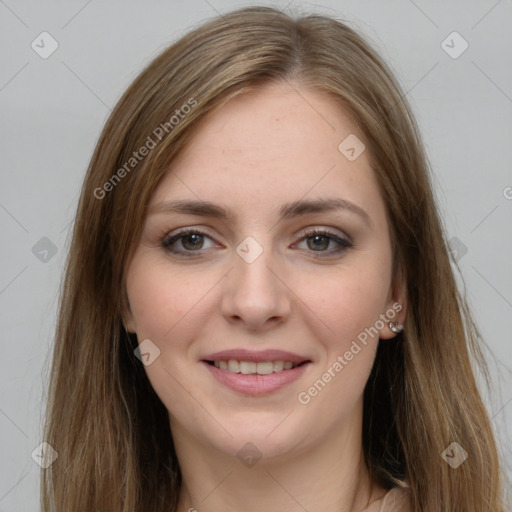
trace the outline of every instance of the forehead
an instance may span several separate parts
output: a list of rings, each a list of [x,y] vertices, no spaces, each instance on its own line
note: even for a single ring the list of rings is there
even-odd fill
[[[304,198],[341,197],[371,210],[383,206],[366,150],[355,161],[350,161],[337,147],[350,135],[362,139],[355,124],[337,102],[326,94],[295,85],[271,84],[235,97],[201,121],[188,143],[174,160],[168,172],[154,194],[151,203],[175,199],[202,199],[220,203],[241,212],[265,213],[260,208],[270,214],[270,208],[278,209],[282,204]]]
[[[285,83],[265,85],[247,93],[236,96],[204,119],[196,129],[189,145],[200,140],[200,146],[208,146],[208,150],[223,154],[232,159],[240,159],[246,162],[259,163],[273,157],[277,163],[296,159],[295,155],[300,146],[304,150],[309,147],[311,156],[321,151],[333,154],[342,138],[356,132],[356,126],[335,100],[326,94],[296,85],[292,86]],[[183,150],[179,159],[184,159],[190,151]],[[197,143],[193,149],[194,153],[201,149]]]

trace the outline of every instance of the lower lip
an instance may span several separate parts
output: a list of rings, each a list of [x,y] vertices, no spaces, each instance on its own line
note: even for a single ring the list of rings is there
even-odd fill
[[[266,394],[276,391],[296,380],[305,372],[310,362],[303,363],[295,368],[281,371],[266,375],[236,373],[218,368],[204,361],[201,361],[218,381],[235,391],[248,395],[255,396]]]

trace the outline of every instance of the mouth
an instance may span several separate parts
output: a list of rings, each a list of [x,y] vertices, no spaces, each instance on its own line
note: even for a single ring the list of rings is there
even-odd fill
[[[298,363],[291,361],[284,360],[262,361],[258,362],[254,361],[247,361],[231,359],[225,360],[221,359],[219,360],[203,360],[204,362],[221,370],[224,370],[228,372],[249,375],[255,374],[260,375],[268,375],[285,371],[292,370],[312,361],[306,360]]]
[[[260,396],[275,392],[291,384],[307,372],[312,363],[312,359],[299,354],[279,349],[253,350],[242,348],[236,348],[208,354],[202,356],[200,363],[207,369],[214,380],[231,390],[246,396]]]

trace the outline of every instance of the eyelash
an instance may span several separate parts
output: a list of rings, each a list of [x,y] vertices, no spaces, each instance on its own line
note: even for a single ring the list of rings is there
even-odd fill
[[[352,248],[353,246],[352,242],[333,233],[327,230],[314,228],[306,231],[300,241],[306,240],[315,236],[320,236],[327,237],[331,240],[339,244],[338,248],[328,251],[310,251],[314,253],[324,253],[330,256],[345,252],[348,249]],[[189,235],[196,235],[205,236],[211,239],[211,237],[206,233],[193,228],[188,228],[169,237],[162,240],[161,244],[165,251],[169,252],[175,255],[186,257],[194,257],[196,253],[200,253],[201,249],[194,251],[180,251],[172,250],[171,247],[175,242]],[[314,257],[326,257],[318,255]]]

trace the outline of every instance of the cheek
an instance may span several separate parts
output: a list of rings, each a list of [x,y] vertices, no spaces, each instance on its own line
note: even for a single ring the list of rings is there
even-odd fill
[[[195,335],[201,324],[197,317],[199,303],[212,285],[206,275],[203,279],[197,279],[146,255],[146,257],[135,257],[128,272],[126,286],[132,314],[134,320],[139,343],[149,338],[161,351],[151,364],[143,367],[154,390],[169,411],[177,412],[182,422],[190,421],[191,416],[195,417],[194,421],[200,423],[203,419],[197,409],[191,404],[189,395],[183,391],[187,384],[187,352],[190,341]]]
[[[376,264],[337,270],[332,273],[303,278],[297,284],[297,289],[302,290],[300,298],[308,308],[314,312],[325,328],[326,335],[325,339],[327,344],[336,348],[341,349],[355,338],[366,328],[374,325],[380,314],[384,312],[389,288],[388,272],[385,267]]]
[[[298,398],[302,405],[305,399],[310,402],[307,411],[317,417],[329,417],[339,419],[340,415],[349,415],[360,400],[372,368],[379,339],[375,326],[380,314],[384,312],[383,306],[387,297],[387,274],[383,276],[379,266],[365,266],[364,272],[356,272],[352,269],[324,278],[305,281],[301,284],[303,290],[310,290],[303,299],[307,307],[315,312],[315,316],[321,320],[320,324],[326,327],[317,338],[325,350],[318,372],[309,381]]]
[[[148,338],[163,341],[167,336],[171,336],[177,325],[181,329],[187,323],[182,321],[190,310],[197,305],[208,289],[208,279],[202,280],[202,285],[185,272],[172,270],[160,262],[134,258],[127,276],[127,291],[131,310],[135,323],[139,339]]]

